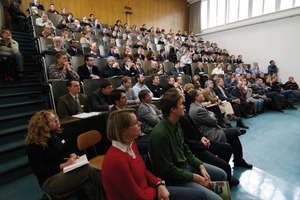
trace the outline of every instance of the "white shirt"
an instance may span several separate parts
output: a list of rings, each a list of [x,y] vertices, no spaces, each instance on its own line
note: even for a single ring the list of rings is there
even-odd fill
[[[136,157],[136,156],[133,150],[132,149],[132,143],[128,146],[124,144],[114,140],[112,140],[112,146],[113,146],[118,149],[125,153],[129,153],[128,154],[135,159]]]

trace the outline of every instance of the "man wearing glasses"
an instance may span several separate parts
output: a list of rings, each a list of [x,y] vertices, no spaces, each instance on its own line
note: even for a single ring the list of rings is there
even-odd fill
[[[97,66],[95,66],[95,61],[93,57],[89,55],[86,55],[84,59],[85,63],[84,65],[79,67],[78,69],[78,73],[80,77],[80,78],[83,82],[83,79],[98,79],[100,78],[100,74]]]

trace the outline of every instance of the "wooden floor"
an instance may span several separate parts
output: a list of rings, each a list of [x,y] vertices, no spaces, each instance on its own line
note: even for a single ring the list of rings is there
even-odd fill
[[[240,137],[244,150],[244,156],[247,161],[255,166],[252,170],[247,170],[240,168],[233,168],[233,173],[240,181],[240,185],[236,186],[231,189],[232,199],[237,200],[300,200],[300,121],[300,106],[297,104],[298,110],[287,110],[283,113],[269,111],[254,118],[243,120],[250,128],[246,134]],[[40,189],[34,176],[31,174],[18,180],[13,181],[5,185],[0,188],[0,199],[15,200],[37,200],[41,198],[42,194]]]

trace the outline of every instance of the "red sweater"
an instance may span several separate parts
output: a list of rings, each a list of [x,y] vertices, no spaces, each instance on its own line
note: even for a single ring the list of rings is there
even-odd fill
[[[161,180],[156,177],[150,172],[146,169],[144,161],[141,158],[138,153],[137,146],[134,141],[132,147],[136,157],[135,159],[127,153],[125,153],[118,149],[112,146],[110,148],[105,156],[102,167],[102,179],[105,192],[108,200],[136,200],[148,199],[154,200],[156,197],[156,189],[153,187]]]

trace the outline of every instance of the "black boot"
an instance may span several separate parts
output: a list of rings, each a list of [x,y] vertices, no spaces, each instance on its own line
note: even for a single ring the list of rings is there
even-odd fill
[[[238,127],[246,129],[249,129],[248,125],[247,127],[241,120],[237,122],[236,125]]]

